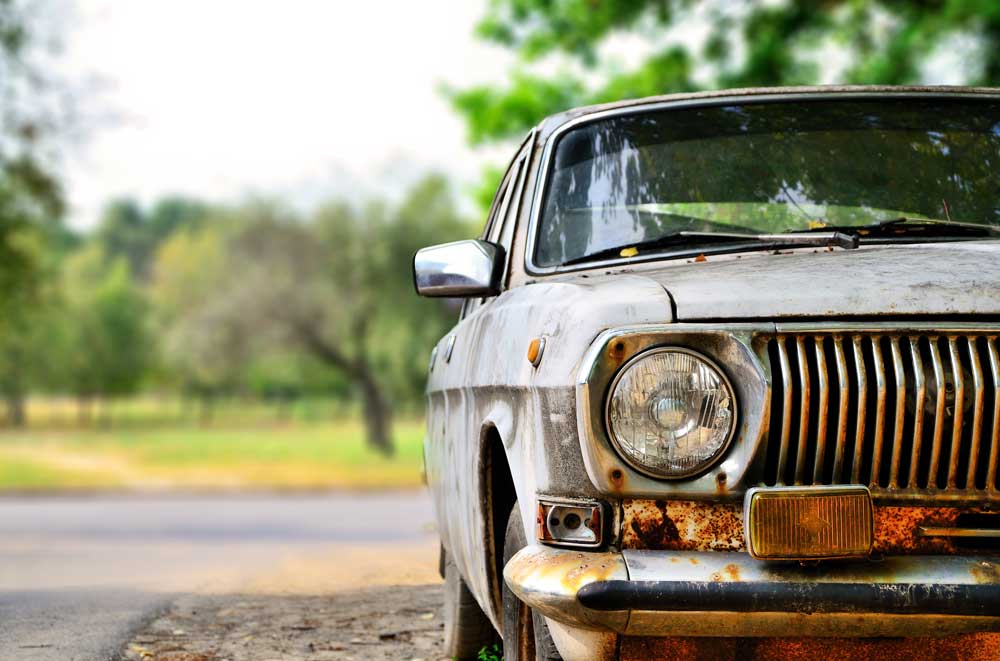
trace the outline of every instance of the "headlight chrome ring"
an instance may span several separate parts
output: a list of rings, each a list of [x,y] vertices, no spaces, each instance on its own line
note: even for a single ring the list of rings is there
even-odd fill
[[[605,425],[607,436],[621,458],[637,471],[654,478],[673,480],[687,478],[702,472],[712,465],[728,447],[735,433],[738,412],[734,391],[725,373],[710,359],[702,354],[682,347],[660,346],[638,353],[621,367],[609,387],[605,403]]]

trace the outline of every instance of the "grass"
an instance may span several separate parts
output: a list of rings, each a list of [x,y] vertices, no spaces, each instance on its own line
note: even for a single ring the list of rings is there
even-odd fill
[[[477,661],[503,661],[502,650],[498,644],[495,644],[490,647],[484,647],[479,650],[477,657]]]
[[[142,419],[129,419],[110,428],[75,429],[66,426],[0,431],[0,491],[115,489],[159,490],[174,489],[373,489],[418,487],[421,483],[423,423],[418,420],[401,420],[394,422],[396,453],[387,459],[367,447],[361,422],[347,417],[336,422],[264,421],[242,422],[237,415],[206,427],[188,422],[161,420],[144,425]]]

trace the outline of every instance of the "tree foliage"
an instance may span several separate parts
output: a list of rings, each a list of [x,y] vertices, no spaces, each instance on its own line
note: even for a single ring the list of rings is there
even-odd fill
[[[414,250],[427,244],[465,236],[470,233],[456,211],[445,180],[431,176],[416,185],[397,207],[373,200],[359,208],[336,200],[304,218],[279,204],[259,200],[221,213],[196,227],[175,233],[160,249],[153,272],[151,295],[161,320],[165,359],[188,389],[207,394],[252,387],[288,392],[298,378],[318,378],[339,391],[348,383],[361,403],[371,444],[385,453],[392,451],[390,417],[394,402],[417,399],[422,391],[428,350],[453,321],[453,313],[434,301],[423,301],[413,295],[410,271]]]
[[[506,85],[485,84],[450,93],[453,105],[466,121],[472,143],[517,137],[546,115],[575,106],[634,97],[715,88],[826,83],[898,84],[939,82],[932,65],[937,58],[951,63],[951,82],[1000,86],[1000,5],[992,0],[866,1],[787,2],[700,0],[493,0],[477,29],[482,39],[512,49],[519,58]],[[625,46],[644,55],[629,68],[621,64]]]

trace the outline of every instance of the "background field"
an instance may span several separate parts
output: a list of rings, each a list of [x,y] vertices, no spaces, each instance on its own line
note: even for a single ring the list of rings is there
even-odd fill
[[[423,421],[416,417],[402,418],[395,422],[395,453],[385,458],[366,445],[362,423],[345,411],[338,416],[322,403],[285,409],[247,404],[219,406],[210,423],[199,421],[195,413],[176,401],[135,400],[119,404],[85,428],[75,426],[72,408],[59,402],[35,402],[31,408],[31,427],[0,432],[0,491],[120,489],[128,490],[211,489],[340,489],[412,488],[421,485]]]

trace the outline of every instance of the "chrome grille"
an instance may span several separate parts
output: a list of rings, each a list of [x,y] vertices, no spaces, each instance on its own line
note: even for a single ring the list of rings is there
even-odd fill
[[[780,333],[767,344],[772,376],[771,410],[764,469],[765,485],[867,484],[875,496],[915,499],[1000,500],[998,465],[1000,458],[1000,360],[996,333],[872,332],[809,332]]]

